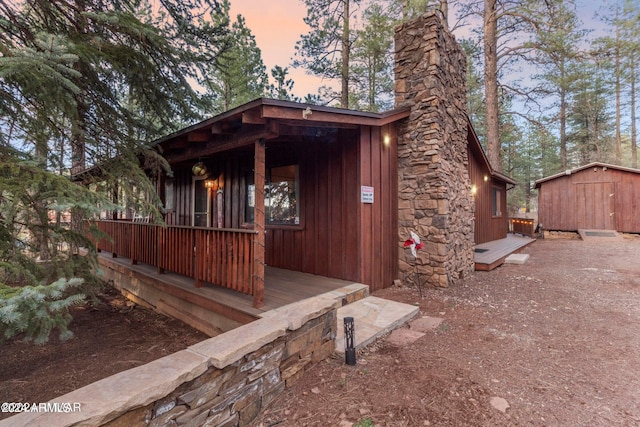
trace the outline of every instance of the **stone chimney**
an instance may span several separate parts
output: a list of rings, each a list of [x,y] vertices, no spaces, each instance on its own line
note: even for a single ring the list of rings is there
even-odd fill
[[[398,26],[395,33],[395,107],[411,106],[410,118],[400,128],[398,147],[398,168],[399,204],[398,219],[400,244],[410,237],[410,231],[417,232],[425,246],[417,252],[417,260],[408,249],[401,250],[399,263],[401,279],[406,283],[415,283],[415,265],[423,283],[441,287],[449,286],[473,271],[474,228],[474,203],[468,171],[467,145],[466,90],[466,61],[465,54],[436,12],[432,12]]]

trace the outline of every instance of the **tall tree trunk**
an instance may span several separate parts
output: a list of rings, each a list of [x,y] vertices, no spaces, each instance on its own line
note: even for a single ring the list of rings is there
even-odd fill
[[[445,25],[447,29],[449,28],[448,23],[448,0],[440,0],[440,10],[442,14]]]
[[[621,72],[620,57],[620,46],[619,31],[618,8],[616,5],[616,21],[615,44],[615,79],[616,107],[615,128],[616,126],[615,135],[615,162],[618,166],[622,164],[622,159],[621,128],[621,87],[620,76]]]
[[[342,61],[341,68],[341,91],[342,89],[341,98],[341,108],[349,108],[349,71],[350,49],[350,44],[349,17],[350,13],[349,6],[349,0],[343,0],[344,8],[342,43],[342,53],[341,57]]]
[[[560,153],[562,169],[566,170],[568,165],[567,158],[567,147],[566,124],[567,117],[566,100],[566,91],[563,84],[560,88]],[[565,73],[565,63],[564,58],[560,65],[561,81],[564,82],[566,78]]]
[[[501,147],[499,131],[499,107],[497,73],[497,19],[496,0],[485,0],[484,19],[483,32],[484,30],[485,81],[486,123],[487,153],[488,159],[492,167],[498,171],[502,171],[500,152]]]
[[[638,167],[637,156],[637,145],[636,112],[635,82],[635,69],[636,65],[635,60],[635,54],[632,50],[630,60],[631,64],[630,65],[631,97],[631,146],[632,165],[633,169]]]

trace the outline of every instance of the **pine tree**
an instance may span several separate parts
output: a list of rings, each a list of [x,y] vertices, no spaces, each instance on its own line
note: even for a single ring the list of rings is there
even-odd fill
[[[595,49],[591,53],[591,57],[586,57],[584,61],[576,65],[576,73],[578,77],[573,84],[568,117],[570,128],[567,137],[568,141],[569,157],[570,163],[577,165],[583,165],[594,161],[605,162],[612,162],[615,139],[610,131],[615,129],[608,106],[608,100],[611,96],[609,82],[613,80],[608,71],[608,60],[595,45]]]
[[[391,108],[393,104],[393,58],[392,45],[395,21],[388,10],[384,10],[382,6],[374,3],[365,10],[363,16],[363,28],[356,31],[356,39],[352,48],[352,59],[350,77],[353,83],[352,95],[350,102],[350,108],[368,111],[383,111]]]
[[[270,71],[275,83],[269,86],[269,93],[272,98],[282,100],[289,100],[299,102],[299,98],[291,94],[294,85],[294,81],[287,77],[289,71],[287,67],[283,67],[277,65]]]
[[[75,282],[52,286],[61,277],[84,278],[83,287],[95,284],[91,271],[95,263],[95,252],[90,250],[87,256],[76,256],[71,249],[81,246],[91,248],[89,231],[82,219],[94,217],[98,211],[118,209],[111,201],[111,191],[117,184],[122,188],[137,188],[130,195],[143,209],[158,213],[159,201],[142,165],[151,173],[168,167],[147,142],[196,119],[203,101],[189,84],[215,57],[222,30],[203,17],[219,10],[214,0],[163,1],[160,13],[151,13],[150,2],[125,0],[106,3],[92,0],[52,0],[45,2],[10,2],[0,1],[0,187],[0,285],[13,287],[28,286],[31,292],[42,292],[42,298],[31,299],[33,304],[44,304],[38,313],[46,317],[66,310],[69,304],[54,305],[54,312],[45,308],[50,298],[62,297],[62,293],[46,291],[63,286],[71,292],[82,292]],[[70,229],[60,220],[61,212],[73,212],[76,220]],[[66,315],[43,320],[60,326]],[[78,186],[71,180],[72,174],[84,180],[84,186]],[[91,173],[77,174],[85,168],[93,168]]]
[[[532,21],[536,23],[531,45],[534,50],[533,62],[542,69],[542,73],[533,77],[539,82],[538,93],[554,97],[551,101],[558,109],[558,114],[553,122],[558,126],[559,130],[561,169],[566,170],[568,166],[567,135],[567,118],[572,85],[576,78],[574,71],[576,63],[581,61],[581,53],[577,50],[586,35],[585,31],[579,30],[580,22],[576,15],[574,1],[566,1],[561,3],[548,3],[532,2],[528,11]]]
[[[480,71],[481,67],[480,57],[481,53],[480,48],[477,43],[470,39],[461,39],[460,44],[466,53],[467,61],[466,77],[467,97],[467,113],[471,121],[483,147],[486,147],[486,129],[485,125],[486,121],[486,111],[484,103],[484,86],[483,77]]]
[[[330,96],[329,100],[339,99],[341,108],[349,108],[350,61],[351,49],[353,41],[351,33],[351,21],[355,12],[353,8],[359,4],[361,0],[304,0],[307,7],[307,15],[303,21],[312,29],[296,43],[296,58],[293,62],[293,67],[302,67],[312,74],[331,80],[336,79],[341,82],[341,91],[336,94],[325,94]]]
[[[203,86],[207,88],[208,96],[212,101],[214,112],[222,112],[265,95],[268,88],[268,78],[262,58],[254,36],[246,25],[245,18],[239,14],[231,25],[222,41],[222,50],[211,64],[206,73],[204,73],[200,81]],[[217,17],[219,26],[228,25],[229,2],[225,0],[222,4],[222,13]]]
[[[60,340],[65,340],[73,336],[72,332],[67,327],[72,318],[68,311],[70,307],[82,303],[85,295],[73,291],[82,284],[82,279],[68,279],[62,278],[49,285],[29,286],[15,288],[0,284],[0,342],[14,337],[23,334],[25,340],[29,341],[33,340],[37,344],[43,344],[47,342],[52,331],[58,328]]]

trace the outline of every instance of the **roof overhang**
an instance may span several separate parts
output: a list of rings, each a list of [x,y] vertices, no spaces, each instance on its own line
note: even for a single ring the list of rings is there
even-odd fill
[[[341,129],[357,129],[362,126],[381,127],[410,116],[410,108],[397,109],[382,113],[373,113],[264,98],[260,98],[161,138],[152,143],[163,155],[171,165],[189,161],[194,158],[203,157],[248,146],[259,140],[272,140],[289,137],[303,137],[315,135],[325,135],[332,130]]]
[[[467,115],[468,135],[468,144],[473,153],[477,155],[489,172],[492,179],[514,186],[518,183],[506,175],[496,171],[493,169],[490,163],[475,131],[469,117]]]
[[[396,109],[381,113],[374,113],[265,98],[259,98],[247,103],[157,139],[149,143],[149,147],[158,150],[170,164],[176,164],[197,158],[248,146],[259,140],[272,140],[283,136],[308,135],[319,129],[357,129],[361,126],[381,127],[409,117],[410,107]],[[90,174],[97,170],[95,166],[78,172],[74,176]]]
[[[640,169],[631,168],[615,165],[599,162],[593,162],[583,166],[562,172],[539,179],[534,182],[534,188],[539,188],[542,183],[559,178],[564,176],[568,176],[587,169],[594,168],[601,168],[604,170],[610,169],[633,173],[640,174]]]

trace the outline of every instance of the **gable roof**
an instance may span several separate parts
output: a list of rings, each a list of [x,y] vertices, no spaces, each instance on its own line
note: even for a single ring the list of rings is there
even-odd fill
[[[552,180],[565,176],[571,175],[586,169],[589,169],[593,167],[599,167],[633,173],[640,174],[640,169],[631,168],[615,165],[599,162],[593,162],[586,165],[576,168],[555,174],[550,176],[539,179],[534,182],[534,188],[539,188],[540,184]]]

